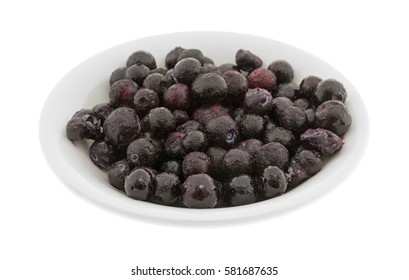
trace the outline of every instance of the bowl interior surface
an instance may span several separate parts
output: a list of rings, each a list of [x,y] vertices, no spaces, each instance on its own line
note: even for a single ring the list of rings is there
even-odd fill
[[[317,57],[297,48],[271,39],[242,34],[219,32],[185,32],[154,36],[128,42],[99,53],[80,64],[59,81],[48,97],[42,112],[40,122],[40,140],[44,154],[51,168],[66,185],[77,194],[102,207],[133,217],[171,222],[199,223],[237,221],[280,214],[310,202],[336,187],[357,165],[366,147],[369,131],[368,118],[364,103],[353,85],[339,72],[331,66]],[[294,82],[298,83],[307,75],[315,75],[324,79],[334,78],[343,83],[348,93],[346,104],[351,114],[353,122],[349,131],[345,136],[345,144],[342,150],[328,160],[320,172],[297,188],[279,197],[261,202],[238,207],[214,209],[188,209],[164,206],[134,200],[127,197],[109,184],[105,173],[96,167],[88,157],[88,149],[90,142],[70,142],[65,135],[65,125],[74,113],[83,108],[91,108],[97,103],[108,102],[109,78],[112,72],[119,67],[124,66],[129,55],[138,50],[145,50],[153,54],[156,59],[158,67],[164,67],[164,60],[167,53],[176,46],[200,49],[207,56],[214,60],[216,65],[224,63],[235,63],[235,55],[238,49],[247,49],[261,57],[266,68],[270,62],[279,59],[287,60],[292,66],[295,73]]]

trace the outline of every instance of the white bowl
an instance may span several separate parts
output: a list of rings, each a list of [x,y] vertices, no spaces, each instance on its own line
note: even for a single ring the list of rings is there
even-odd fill
[[[310,202],[335,188],[355,168],[363,154],[367,143],[369,129],[367,113],[363,101],[354,87],[341,73],[320,59],[298,48],[270,39],[241,34],[220,32],[185,32],[161,35],[135,40],[104,51],[90,58],[69,72],[55,87],[50,94],[43,108],[40,123],[40,138],[43,151],[50,166],[62,181],[72,190],[81,196],[96,204],[123,214],[140,219],[157,220],[165,222],[209,223],[244,220],[276,215],[283,213]],[[163,206],[130,199],[109,184],[105,173],[97,168],[88,157],[87,145],[83,143],[73,143],[65,136],[65,125],[74,112],[82,108],[90,108],[98,102],[108,102],[109,78],[113,70],[124,65],[129,55],[136,50],[146,50],[152,53],[156,59],[158,66],[164,67],[164,59],[167,53],[176,46],[187,48],[197,48],[215,61],[216,65],[229,62],[234,63],[236,51],[241,48],[249,50],[261,57],[264,62],[263,68],[275,59],[285,59],[292,65],[295,71],[294,81],[298,83],[307,75],[315,75],[324,79],[333,77],[343,83],[348,93],[347,105],[353,118],[352,126],[346,135],[344,148],[329,160],[318,174],[287,194],[265,201],[244,206],[218,209],[188,209]]]

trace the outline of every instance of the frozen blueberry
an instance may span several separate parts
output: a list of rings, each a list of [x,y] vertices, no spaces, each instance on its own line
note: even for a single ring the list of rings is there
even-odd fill
[[[180,110],[174,110],[172,113],[175,120],[175,125],[178,126],[179,126],[189,121],[190,120],[189,116],[186,111]]]
[[[276,97],[284,97],[288,98],[292,100],[297,96],[298,92],[298,85],[294,83],[290,83],[286,84],[280,84],[275,94],[273,95]]]
[[[281,143],[283,145],[290,151],[294,151],[297,145],[295,137],[292,132],[282,127],[276,127],[266,132],[265,137],[265,141],[266,143],[275,142]]]
[[[106,170],[116,161],[118,160],[118,155],[116,150],[114,146],[104,141],[103,141],[98,140],[93,142],[89,149],[89,155],[93,163],[100,168]]]
[[[110,141],[109,142],[117,146],[128,145],[132,141],[138,137],[140,130],[140,124],[139,117],[133,109],[125,107],[121,107],[114,110],[106,119],[103,126],[106,138]]]
[[[238,124],[241,136],[246,139],[253,138],[257,138],[261,136],[264,132],[264,118],[258,115],[248,114],[244,116],[243,117]]]
[[[144,80],[143,83],[143,87],[154,91],[160,96],[162,96],[167,87],[167,82],[166,84],[165,76],[159,73],[151,73],[153,74],[149,74]]]
[[[130,174],[125,177],[125,182],[124,186],[125,190],[127,196],[131,198],[144,201],[148,199],[153,190],[154,186],[154,171],[147,168],[136,168],[130,172]]]
[[[237,148],[245,151],[249,153],[252,158],[256,155],[259,149],[264,145],[263,142],[257,139],[249,139],[247,140],[240,143],[240,144]]]
[[[173,76],[176,81],[183,84],[190,85],[196,78],[200,73],[201,65],[201,64],[197,59],[191,58],[187,58],[180,60],[175,66],[173,72]]]
[[[140,129],[140,133],[145,133],[149,131],[150,131],[149,122],[149,115],[145,115],[140,121],[141,128]]]
[[[159,204],[168,205],[172,205],[178,198],[180,194],[181,190],[180,182],[179,177],[172,173],[159,173],[154,178],[154,189],[151,197],[152,201]]]
[[[209,175],[205,174],[196,174],[188,177],[185,181],[182,186],[181,197],[183,203],[186,207],[193,208],[213,208],[217,205],[218,201],[218,188],[215,182]]]
[[[321,104],[317,109],[315,115],[315,123],[317,127],[326,129],[331,131],[340,136],[344,135],[349,129],[351,125],[352,119],[345,105],[341,101],[335,100],[330,100]]]
[[[222,76],[225,72],[230,71],[234,71],[239,72],[239,67],[238,69],[237,65],[230,63],[224,63],[226,64],[222,64],[218,66],[218,68]]]
[[[282,170],[288,164],[289,158],[289,153],[287,149],[280,143],[276,142],[272,142],[264,145],[259,149],[253,159],[255,171],[258,173],[262,173],[267,166],[276,166]]]
[[[239,49],[236,54],[235,61],[239,69],[240,69],[247,72],[251,72],[256,69],[261,67],[263,63],[261,59],[259,57],[247,50]]]
[[[181,168],[181,164],[179,161],[175,160],[168,160],[163,163],[160,169],[162,172],[171,173],[172,173],[180,177],[182,175]]]
[[[163,102],[164,106],[173,111],[174,110],[187,110],[190,104],[191,96],[190,91],[188,86],[180,83],[179,84],[175,84],[171,86],[164,92],[163,97]]]
[[[278,126],[277,124],[277,120],[272,118],[270,115],[267,114],[263,116],[264,121],[265,125],[265,131],[268,131]]]
[[[274,87],[275,89],[276,83],[276,77],[274,73],[266,69],[261,68],[257,69],[256,69],[250,73],[247,77],[249,88],[260,88],[264,89],[268,91],[272,91]]]
[[[109,82],[110,86],[117,81],[125,78],[125,74],[127,69],[126,67],[120,67],[113,71],[110,77],[110,78]]]
[[[210,73],[214,73],[220,75],[221,75],[221,73],[218,67],[213,64],[205,63],[202,67],[200,71],[201,74]]]
[[[195,100],[199,102],[204,103],[204,102],[209,103],[217,101],[222,99],[226,97],[227,93],[227,85],[224,79],[219,75],[215,73],[207,73],[201,75],[196,78],[192,84],[192,95]]]
[[[148,67],[150,69],[155,69],[156,67],[156,63],[155,59],[152,54],[151,54],[148,52],[140,50],[141,51],[137,51],[130,55],[126,63],[126,66],[129,67],[132,65],[136,64],[137,65],[144,65]]]
[[[100,118],[101,122],[102,125],[103,123],[108,116],[114,109],[114,107],[109,103],[99,103],[92,108],[92,112],[96,114]]]
[[[140,88],[136,93],[133,100],[135,110],[139,116],[143,116],[147,114],[150,110],[155,108],[159,106],[159,102],[160,102],[159,98],[156,92],[150,89],[144,88]]]
[[[293,106],[305,111],[306,110],[310,107],[310,102],[305,98],[299,98],[293,101]]]
[[[305,113],[307,120],[307,126],[309,127],[313,127],[315,124],[315,110],[313,109],[308,109],[303,112]]]
[[[174,68],[174,67],[178,61],[178,59],[183,51],[184,51],[184,48],[180,47],[176,47],[168,53],[165,58],[165,64],[168,69]]]
[[[272,111],[273,115],[277,118],[280,114],[288,108],[288,107],[293,106],[293,103],[289,98],[285,97],[277,97],[273,99]]]
[[[167,108],[162,107],[158,107],[153,109],[149,112],[149,125],[150,129],[154,136],[161,137],[165,136],[169,133],[173,131],[175,128],[175,121],[172,112],[167,109]]]
[[[157,154],[154,146],[148,139],[144,138],[140,138],[133,141],[128,145],[127,150],[127,158],[130,163],[134,166],[147,166],[145,167],[153,166],[155,162],[158,155]]]
[[[167,70],[161,67],[160,67],[150,70],[150,74],[157,73],[164,75],[167,73]]]
[[[210,166],[210,159],[205,153],[201,152],[191,152],[184,157],[182,164],[182,172],[185,178],[189,177],[190,175],[202,173],[208,173]]]
[[[301,81],[299,91],[299,96],[302,97],[309,99],[310,99],[313,97],[318,85],[322,80],[322,79],[316,76],[307,76]]]
[[[323,164],[321,159],[318,155],[311,151],[307,150],[302,150],[298,153],[291,159],[288,170],[289,176],[289,183],[288,187],[291,189],[297,186],[301,183],[307,179],[311,177],[321,170]]]
[[[201,131],[197,130],[195,131],[187,132],[182,142],[184,148],[186,152],[200,151],[204,151],[207,147],[207,140],[206,135]]]
[[[121,160],[116,162],[112,165],[108,171],[107,175],[108,177],[109,183],[117,189],[123,191],[125,191],[124,187],[125,181],[125,177],[129,174],[130,170],[127,160]]]
[[[246,94],[244,100],[243,106],[246,112],[249,113],[255,114],[262,115],[269,112],[272,108],[273,104],[273,99],[271,93],[264,89],[258,88],[254,88],[256,89],[250,89]]]
[[[176,131],[183,132],[185,133],[194,131],[198,130],[202,131],[204,130],[202,125],[198,122],[194,120],[190,120],[181,125],[176,128]]]
[[[117,81],[112,85],[110,89],[109,94],[110,103],[115,107],[120,107],[124,106],[129,107],[133,107],[133,100],[134,96],[140,87],[133,81],[128,79],[123,79],[118,81]]]
[[[205,58],[203,54],[200,50],[196,49],[186,49],[182,51],[178,59],[179,61],[186,58],[193,58],[197,60],[203,65],[205,62]]]
[[[257,197],[256,195],[255,184],[254,180],[248,175],[241,175],[233,178],[228,184],[228,189],[226,192],[225,196],[228,201],[231,205],[236,206],[248,204],[255,202]]]
[[[198,122],[204,126],[211,120],[218,117],[223,116],[229,116],[229,112],[227,108],[219,104],[216,104],[212,105],[205,105],[198,108],[193,112],[192,119]]]
[[[293,106],[289,106],[289,107],[279,114],[278,118],[281,125],[283,127],[294,132],[295,133],[300,133],[305,130],[306,126],[306,116],[303,110],[299,108]]]
[[[215,65],[214,61],[210,58],[205,56],[204,56],[202,60],[203,64],[204,65],[208,64],[211,65]]]
[[[247,93],[249,87],[247,79],[244,75],[237,71],[230,70],[232,71],[228,71],[224,72],[222,76],[226,82],[227,86],[227,100],[236,104],[240,104],[243,102],[245,94]]]
[[[345,101],[347,97],[347,93],[343,85],[338,81],[334,79],[328,79],[322,81],[318,84],[314,94],[313,99],[316,105],[318,105],[328,100],[339,100],[343,102],[345,102]]]
[[[292,67],[287,61],[283,60],[276,60],[269,65],[267,69],[274,73],[277,79],[277,83],[280,84],[290,83],[293,80],[294,76],[294,72]]]
[[[173,132],[168,135],[164,144],[165,155],[166,154],[169,158],[178,159],[182,159],[187,153],[184,148],[183,145],[183,138],[185,137],[185,133],[181,132]]]
[[[206,152],[210,160],[210,165],[209,174],[217,178],[220,178],[225,177],[225,171],[224,173],[222,161],[224,157],[227,152],[223,149],[218,147],[210,147]]]
[[[82,109],[74,114],[72,118],[67,122],[66,129],[66,134],[68,138],[72,141],[77,141],[83,139],[101,139],[103,135],[102,132],[102,126],[101,128],[102,123],[101,118],[95,113],[90,110],[86,109]]]
[[[328,156],[333,154],[342,148],[343,144],[343,140],[339,136],[334,133],[330,131],[325,129],[318,128],[316,129],[309,129],[300,136],[301,142],[304,148],[311,150],[315,150],[323,156]]]
[[[224,147],[230,147],[234,145],[238,138],[239,133],[237,125],[229,116],[223,116],[211,119],[205,126],[205,131],[207,134],[209,142],[215,146]]]
[[[251,174],[252,170],[251,163],[251,157],[249,153],[244,150],[238,149],[232,149],[228,151],[227,152],[223,158],[222,163],[223,169],[226,173],[226,176],[230,178],[243,174]]]
[[[144,79],[150,74],[150,70],[147,66],[143,65],[138,65],[134,64],[136,65],[132,65],[129,67],[127,69],[124,76],[125,79],[130,79],[137,83],[140,86],[142,86]]]
[[[265,168],[261,176],[260,181],[258,185],[259,187],[259,191],[262,196],[266,198],[271,198],[282,194],[286,191],[288,183],[285,175],[282,170],[275,166],[269,166]]]
[[[232,114],[232,117],[236,123],[240,123],[240,122],[242,119],[246,114],[246,113],[242,107],[241,107],[234,109],[234,110]]]

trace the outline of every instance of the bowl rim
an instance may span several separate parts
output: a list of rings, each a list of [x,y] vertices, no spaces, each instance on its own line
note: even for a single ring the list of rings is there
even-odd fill
[[[342,165],[337,169],[344,174],[349,175],[358,164],[363,157],[369,137],[369,121],[368,114],[363,101],[355,87],[350,83],[346,77],[333,67],[315,55],[293,46],[273,39],[248,34],[216,31],[190,31],[161,34],[137,39],[114,46],[87,59],[69,71],[55,86],[50,93],[45,102],[40,116],[39,133],[40,142],[43,153],[49,166],[61,181],[72,191],[81,197],[106,210],[141,220],[150,221],[157,221],[163,223],[198,225],[251,221],[268,217],[273,217],[306,205],[328,193],[341,183],[348,176],[338,176],[335,181],[330,182],[335,175],[320,178],[321,182],[313,182],[314,177],[304,183],[310,182],[321,185],[330,184],[328,188],[313,188],[299,187],[279,197],[252,204],[235,207],[208,209],[193,209],[172,207],[153,204],[129,199],[124,195],[124,201],[118,197],[111,197],[106,193],[100,192],[85,178],[77,175],[76,169],[67,162],[58,143],[61,139],[61,135],[65,133],[65,123],[58,129],[59,124],[55,122],[53,117],[63,105],[59,100],[61,88],[72,82],[73,73],[81,72],[83,67],[93,62],[97,59],[108,55],[124,45],[136,45],[138,41],[145,40],[149,41],[164,40],[173,36],[180,37],[193,37],[198,36],[202,37],[233,38],[239,37],[243,40],[263,41],[289,48],[307,56],[328,67],[336,74],[337,79],[342,78],[342,82],[348,84],[349,99],[353,101],[353,112],[348,104],[352,116],[353,122],[350,130],[354,130],[353,144],[348,155],[343,155],[343,148],[338,156]],[[59,109],[54,105],[59,104]],[[175,46],[169,46],[169,50]]]

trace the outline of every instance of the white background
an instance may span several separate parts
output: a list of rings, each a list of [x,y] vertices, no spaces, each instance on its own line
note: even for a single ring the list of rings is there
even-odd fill
[[[26,1],[0,2],[0,51],[1,96],[0,123],[1,142],[0,241],[0,279],[137,279],[129,273],[134,266],[147,267],[193,266],[221,269],[225,266],[279,266],[279,275],[271,279],[408,279],[409,245],[408,215],[409,211],[408,156],[408,76],[409,54],[407,9],[402,1],[354,1],[350,3],[343,1],[172,1]],[[282,216],[252,223],[215,227],[185,227],[155,224],[129,219],[99,208],[78,197],[65,187],[50,170],[41,152],[38,136],[39,115],[46,98],[53,87],[68,71],[87,58],[110,47],[135,39],[168,32],[193,30],[235,31],[267,37],[291,44],[318,56],[342,72],[356,87],[365,101],[370,116],[370,140],[364,157],[355,171],[335,190],[312,204]],[[268,279],[254,276],[245,279]],[[215,279],[230,279],[221,275]]]

